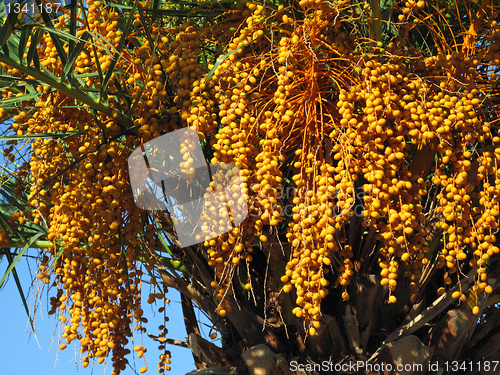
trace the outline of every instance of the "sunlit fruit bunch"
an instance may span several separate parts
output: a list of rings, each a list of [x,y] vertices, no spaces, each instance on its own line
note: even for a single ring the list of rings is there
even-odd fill
[[[242,41],[239,37],[235,37],[229,44],[228,51],[230,55],[228,61],[220,60],[218,66],[208,65],[214,70],[211,79],[206,83],[210,87],[214,87],[215,91],[213,96],[214,102],[218,104],[218,112],[212,112],[219,120],[220,126],[208,130],[208,134],[216,133],[209,141],[214,151],[211,164],[215,166],[222,165],[230,165],[232,169],[236,168],[240,176],[239,185],[234,188],[241,189],[238,194],[231,197],[238,208],[238,213],[248,211],[250,187],[252,181],[250,177],[255,162],[256,150],[252,143],[257,139],[256,134],[251,131],[257,124],[253,113],[256,109],[252,103],[258,95],[255,85],[256,79],[252,76],[259,73],[251,70],[250,65],[244,61],[243,51],[236,43],[249,43],[248,40]],[[232,293],[231,282],[237,266],[242,259],[248,264],[253,258],[253,249],[254,237],[259,233],[255,231],[255,215],[249,215],[236,227],[227,233],[215,239],[206,240],[204,244],[207,248],[208,263],[215,268],[215,280],[211,283],[216,292],[216,297],[219,302],[217,312],[224,317],[231,307],[225,300],[225,296]],[[250,279],[245,288],[251,289]],[[198,87],[194,87],[192,97]],[[213,121],[212,126],[219,124]]]
[[[283,292],[294,294],[294,315],[302,319],[310,336],[320,327],[321,303],[332,287],[339,287],[343,300],[349,300],[349,283],[369,254],[349,236],[360,225],[375,236],[381,285],[387,286],[388,302],[397,303],[398,284],[417,291],[435,257],[444,275],[442,294],[453,279],[459,280],[463,265],[476,269],[474,293],[493,293],[486,272],[489,259],[499,252],[495,235],[500,210],[498,201],[500,140],[493,115],[481,109],[492,80],[491,67],[499,64],[500,33],[494,10],[480,18],[481,36],[467,35],[461,44],[448,45],[433,27],[434,8],[423,1],[396,2],[393,12],[398,21],[391,24],[398,35],[382,41],[380,20],[374,19],[366,32],[352,27],[352,22],[370,18],[370,7],[354,7],[352,2],[302,1],[296,6],[267,7],[251,3],[230,12],[213,26],[189,21],[176,28],[167,28],[138,15],[133,22],[136,33],[119,57],[113,49],[120,45],[119,15],[99,1],[90,1],[85,23],[109,49],[87,44],[75,59],[75,69],[98,94],[94,99],[108,105],[109,112],[89,108],[68,92],[40,85],[35,109],[18,113],[13,128],[18,135],[65,132],[64,136],[40,138],[32,142],[30,202],[36,219],[48,221],[48,239],[55,243],[42,262],[39,278],[50,284],[54,275],[59,289],[51,304],[66,325],[62,347],[79,338],[87,365],[93,357],[102,363],[111,353],[115,374],[125,367],[132,321],[145,322],[140,304],[140,286],[143,272],[137,261],[143,259],[148,272],[155,268],[155,228],[134,204],[128,177],[144,179],[144,175],[128,176],[127,156],[141,144],[180,127],[195,126],[201,141],[210,146],[211,164],[230,168],[214,179],[206,192],[208,198],[241,176],[241,181],[209,208],[200,240],[205,258],[214,271],[213,289],[219,315],[231,314],[232,283],[236,270],[244,261],[248,271],[247,291],[252,289],[249,264],[257,250],[286,235],[290,256],[281,279]],[[40,64],[58,76],[66,74],[60,52],[50,35],[44,32],[36,43]],[[415,27],[426,28],[439,48],[424,53],[412,46],[411,32]],[[428,245],[429,230],[423,223],[433,217],[443,231],[442,249]],[[190,179],[194,176],[192,149],[185,138],[180,148],[184,158],[179,166]],[[203,63],[203,45],[219,48],[206,68]],[[246,219],[226,210],[225,203],[249,210]],[[280,193],[285,187],[293,190],[291,214],[284,210],[288,196]],[[69,18],[62,15],[54,27],[66,31]],[[431,193],[437,198],[431,210],[425,202]],[[10,90],[2,90],[2,97],[9,100],[16,95]],[[24,73],[3,65],[9,74],[20,76]],[[465,290],[452,295],[466,301]],[[165,353],[160,370],[169,369]],[[242,223],[229,228],[227,220]],[[88,37],[82,27],[76,35]],[[68,54],[69,42],[61,48]],[[53,271],[48,265],[55,259]]]
[[[19,104],[24,111],[14,111],[12,128],[17,135],[50,134],[55,136],[35,137],[31,144],[31,161],[22,167],[30,173],[30,189],[21,187],[19,193],[27,195],[31,211],[14,216],[14,222],[22,223],[32,217],[35,223],[47,223],[48,238],[53,244],[42,257],[38,279],[57,288],[56,296],[52,297],[50,314],[56,314],[64,326],[59,348],[64,349],[75,340],[79,340],[84,368],[93,362],[103,363],[110,358],[115,375],[126,368],[130,351],[127,347],[134,331],[145,332],[141,295],[144,267],[151,273],[156,263],[157,238],[154,225],[135,204],[129,181],[128,156],[132,150],[169,129],[176,129],[181,120],[169,116],[173,98],[167,98],[164,69],[158,62],[167,55],[168,41],[175,38],[164,36],[176,30],[154,27],[151,36],[165,42],[155,55],[145,36],[143,47],[134,47],[121,54],[120,58],[113,60],[113,49],[97,48],[91,44],[86,45],[75,59],[75,72],[86,75],[85,84],[98,90],[107,71],[113,68],[104,97],[110,111],[106,113],[91,109],[71,96],[71,92],[54,90],[48,85],[34,86],[38,95],[35,101],[24,101]],[[118,14],[99,1],[88,2],[87,25],[76,32],[78,36],[87,37],[86,26],[96,33],[102,45],[117,47],[122,33],[117,26]],[[40,64],[55,75],[63,74],[65,61],[50,35],[41,33],[36,47]],[[170,369],[170,353],[163,345],[164,352],[160,361],[160,372]],[[66,31],[69,17],[60,15],[53,27]],[[26,77],[20,70],[8,68],[9,74]],[[118,113],[123,111],[130,113],[128,125]],[[3,99],[14,97],[13,91],[2,90]],[[163,293],[157,293],[151,303],[158,299],[166,301]],[[69,54],[69,44],[65,43],[61,49]],[[27,49],[32,45],[32,35],[27,42]],[[136,351],[140,359],[145,348]],[[2,117],[10,113],[2,108]],[[156,284],[154,277],[150,282]]]
[[[381,284],[387,285],[390,303],[395,303],[398,282],[416,291],[436,249],[429,249],[427,242],[429,229],[422,224],[434,214],[445,231],[443,250],[437,256],[439,266],[444,268],[444,284],[450,284],[452,275],[459,279],[459,269],[467,262],[478,270],[475,291],[493,292],[487,284],[486,261],[499,250],[494,245],[498,202],[494,199],[496,192],[496,148],[478,155],[474,147],[497,144],[496,129],[478,107],[491,77],[478,68],[493,64],[497,55],[498,27],[495,21],[483,20],[494,29],[481,36],[490,42],[477,51],[478,37],[458,47],[443,45],[443,51],[425,58],[409,42],[410,31],[417,26],[428,27],[429,9],[424,1],[402,3],[396,12],[399,22],[394,25],[401,34],[386,44],[366,40],[349,27],[353,13],[347,1],[332,7],[328,2],[300,2],[306,17],[298,17],[282,6],[275,12],[251,3],[242,13],[244,21],[237,24],[233,17],[212,32],[233,26],[234,35],[228,44],[228,53],[219,57],[209,81],[218,86],[220,128],[211,143],[216,161],[241,162],[243,171],[249,166],[251,220],[254,224],[254,233],[263,243],[285,217],[289,223],[288,238],[291,245],[290,258],[283,279],[285,292],[294,291],[297,306],[293,311],[296,316],[303,317],[310,334],[315,334],[321,315],[321,300],[328,292],[325,274],[332,269],[345,301],[349,298],[348,288],[351,278],[360,266],[359,249],[355,249],[347,234],[358,221],[377,235]],[[286,202],[279,192],[283,185],[283,175],[292,172],[293,208],[291,219],[279,208]],[[226,237],[220,237],[209,251],[227,266],[231,262],[232,247],[224,247]],[[438,194],[437,208],[426,213],[425,200],[431,191]],[[477,177],[469,173],[476,158]],[[465,290],[453,296],[465,300]],[[279,28],[279,33],[270,32],[273,27]],[[234,135],[244,133],[244,139]]]
[[[127,363],[125,356],[130,350],[125,348],[132,335],[131,324],[135,320],[139,329],[142,322],[146,321],[140,306],[140,289],[142,272],[136,259],[145,252],[139,247],[143,218],[133,203],[133,197],[128,186],[128,172],[127,159],[130,142],[114,142],[102,143],[102,135],[113,136],[112,125],[104,123],[109,132],[102,132],[94,128],[95,118],[86,110],[71,112],[53,110],[48,117],[38,112],[33,115],[37,126],[42,126],[47,133],[88,128],[85,136],[53,140],[43,140],[32,142],[34,151],[30,165],[33,185],[28,196],[31,207],[48,223],[48,239],[54,243],[41,265],[38,277],[50,285],[53,280],[58,289],[57,299],[53,300],[51,313],[56,313],[65,325],[61,350],[76,339],[80,339],[84,367],[94,360],[101,364],[110,355],[116,374],[124,369]],[[73,101],[56,92],[47,96],[64,106]],[[55,263],[51,271],[48,266],[54,257]],[[81,158],[80,162],[71,167],[76,158]],[[28,127],[25,132],[40,132]],[[149,225],[144,228],[152,232],[153,227]],[[96,120],[106,122],[100,115]],[[154,241],[148,241],[149,246],[154,246]]]

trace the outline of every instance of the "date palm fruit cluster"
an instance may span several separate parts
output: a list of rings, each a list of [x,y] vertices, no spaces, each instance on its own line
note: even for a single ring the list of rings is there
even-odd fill
[[[466,262],[478,272],[473,292],[493,292],[487,283],[485,263],[500,250],[494,245],[498,211],[496,199],[496,149],[473,156],[475,144],[489,145],[498,143],[497,130],[486,121],[487,115],[478,108],[489,78],[478,67],[493,64],[498,55],[498,27],[495,21],[483,20],[494,28],[483,36],[491,42],[478,51],[474,40],[470,40],[458,47],[443,45],[443,51],[425,58],[405,45],[411,28],[426,24],[425,17],[429,9],[423,1],[405,3],[398,18],[401,34],[384,49],[380,43],[363,43],[348,26],[348,18],[339,17],[339,10],[325,2],[300,2],[308,17],[296,20],[283,7],[273,13],[259,5],[247,4],[244,21],[233,26],[234,36],[228,42],[228,54],[220,58],[209,80],[218,88],[220,126],[213,141],[214,161],[239,162],[244,173],[249,166],[248,180],[253,227],[249,231],[263,243],[270,239],[261,232],[275,233],[285,215],[281,209],[286,200],[278,193],[283,187],[283,174],[292,172],[293,208],[286,235],[291,246],[290,258],[282,278],[284,292],[294,291],[296,303],[293,313],[303,319],[312,336],[320,325],[321,301],[328,292],[327,272],[333,271],[344,300],[349,299],[348,286],[351,278],[360,266],[355,250],[347,241],[346,231],[353,222],[358,187],[364,191],[362,225],[376,234],[375,238],[381,244],[379,261],[381,284],[388,287],[390,304],[397,302],[395,292],[399,281],[416,291],[433,254],[427,245],[428,230],[422,225],[426,220],[424,202],[431,189],[438,192],[437,215],[443,215],[439,225],[444,231],[444,248],[438,256],[438,266],[444,268],[444,284],[448,285],[453,275],[459,281],[461,265]],[[214,255],[230,268],[233,246],[223,247],[227,239],[221,237]],[[272,24],[280,28],[281,38],[269,31]],[[477,176],[472,164],[473,158],[479,163]],[[464,291],[453,295],[467,300]]]
[[[141,144],[180,127],[194,126],[213,154],[210,163],[224,167],[207,192],[207,197],[241,173],[241,180],[225,198],[242,207],[247,200],[249,215],[231,229],[206,217],[205,238],[200,237],[201,250],[214,273],[213,287],[220,317],[231,312],[232,281],[239,266],[246,262],[249,277],[245,289],[252,289],[249,263],[266,242],[280,242],[280,231],[286,232],[289,258],[282,275],[282,292],[294,294],[294,313],[312,336],[320,326],[321,302],[333,287],[339,287],[344,300],[349,299],[349,282],[362,265],[358,249],[349,242],[347,233],[357,220],[354,206],[361,203],[365,209],[359,221],[380,243],[378,261],[382,285],[387,286],[389,302],[395,303],[398,283],[416,290],[436,250],[428,248],[425,199],[430,193],[437,194],[435,213],[443,233],[443,248],[437,256],[438,266],[444,269],[443,293],[465,264],[477,270],[473,293],[493,292],[487,276],[488,259],[499,252],[494,234],[499,219],[500,153],[498,130],[480,106],[488,87],[489,72],[478,67],[499,64],[500,29],[485,13],[479,19],[489,29],[480,36],[465,38],[463,44],[450,46],[433,34],[442,50],[425,58],[406,41],[413,27],[429,27],[433,9],[423,1],[398,2],[396,27],[399,33],[386,47],[351,28],[351,20],[366,17],[345,1],[333,6],[330,1],[299,1],[300,9],[247,4],[210,27],[189,21],[177,28],[164,27],[160,23],[144,24],[144,16],[132,21],[137,33],[130,37],[131,46],[114,59],[113,51],[87,44],[76,59],[75,68],[89,87],[100,88],[100,76],[114,68],[104,99],[114,111],[106,115],[83,105],[66,93],[41,85],[36,88],[39,94],[32,110],[19,112],[12,126],[17,135],[64,132],[66,136],[33,139],[31,162],[26,166],[33,184],[28,194],[34,221],[48,223],[48,239],[55,242],[42,261],[38,278],[59,288],[50,304],[65,326],[60,349],[79,339],[85,367],[93,360],[102,363],[111,355],[114,375],[125,369],[134,322],[136,330],[145,331],[140,298],[144,269],[152,271],[156,262],[155,246],[159,243],[154,226],[134,204],[129,179],[145,177],[128,175],[128,155]],[[89,0],[86,26],[101,38],[102,44],[117,47],[120,41],[119,14],[99,1]],[[58,76],[65,69],[50,34],[42,32],[37,49],[41,66]],[[202,65],[202,45],[228,46],[207,66]],[[190,145],[182,144],[183,161],[180,167],[188,176],[193,175]],[[170,352],[162,354],[159,373],[169,370]],[[134,122],[129,130],[115,115],[121,111]],[[69,19],[62,15],[53,27],[66,31]],[[211,228],[230,231],[211,239]],[[293,187],[293,198],[280,194],[284,187]],[[15,77],[23,74],[3,64],[3,68]],[[13,91],[2,90],[2,99],[13,98]],[[138,345],[136,355],[142,359],[145,349]],[[294,206],[290,214],[283,208],[290,202]],[[465,301],[465,290],[453,295]],[[157,292],[147,302],[165,297]],[[356,195],[360,188],[366,193],[361,199]],[[84,27],[76,33],[84,37]]]
[[[112,105],[118,102],[117,88],[126,86],[129,97],[128,110],[135,109],[134,123],[138,137],[123,136],[123,131],[114,117],[105,115],[81,105],[75,106],[75,99],[64,93],[42,85],[35,87],[39,94],[37,102],[24,102],[23,107],[33,107],[28,115],[24,110],[14,116],[13,130],[19,135],[42,134],[68,134],[63,137],[36,138],[32,143],[31,161],[25,166],[31,179],[30,190],[26,192],[35,224],[45,222],[48,227],[47,239],[55,244],[43,257],[38,278],[47,284],[57,286],[57,295],[50,300],[50,314],[57,314],[64,327],[59,348],[64,349],[75,340],[79,340],[84,368],[92,362],[103,363],[109,358],[113,367],[112,373],[117,374],[126,368],[130,351],[127,347],[134,329],[143,333],[146,320],[141,307],[141,285],[146,268],[150,272],[156,262],[154,250],[157,240],[154,227],[135,205],[129,182],[128,154],[142,143],[158,136],[169,127],[176,127],[176,119],[158,114],[168,113],[170,101],[166,101],[165,80],[160,74],[162,67],[157,63],[160,58],[153,55],[146,41],[145,47],[136,47],[124,54],[113,66],[116,71],[127,73],[125,82],[118,82],[113,73],[106,100]],[[101,38],[101,43],[117,48],[122,32],[118,28],[118,14],[100,1],[88,1],[87,27]],[[74,64],[76,72],[87,76],[84,80],[89,87],[100,87],[99,74],[105,75],[113,60],[109,50],[96,49],[90,43],[82,49]],[[37,50],[40,64],[55,75],[61,75],[64,67],[52,38],[43,32]],[[160,371],[170,370],[170,352],[165,350],[160,359]],[[66,30],[70,18],[63,15],[56,20],[54,28]],[[151,35],[156,39],[165,38],[163,29],[154,28]],[[138,358],[142,358],[145,348],[136,346]],[[150,303],[157,299],[167,301],[162,293],[157,293]],[[8,69],[13,76],[23,76],[17,69]],[[3,98],[12,97],[12,91],[4,90]],[[160,56],[166,56],[166,47],[158,49]],[[86,27],[76,32],[79,37],[84,34]],[[165,335],[168,331],[163,325],[161,335]],[[62,47],[67,54],[69,48],[67,44]],[[26,220],[19,214],[16,221]],[[29,49],[33,35],[26,44]],[[147,68],[153,66],[153,74]]]

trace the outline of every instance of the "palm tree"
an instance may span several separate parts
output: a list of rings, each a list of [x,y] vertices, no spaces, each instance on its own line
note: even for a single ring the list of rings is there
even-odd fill
[[[79,339],[85,366],[111,356],[114,374],[126,368],[128,337],[147,320],[140,305],[141,284],[146,281],[158,288],[148,299],[164,312],[166,288],[180,291],[188,342],[169,339],[167,327],[148,335],[165,350],[160,362],[160,373],[170,368],[169,344],[190,347],[197,368],[194,374],[383,373],[384,369],[409,374],[431,372],[478,374],[499,372],[498,254],[497,149],[499,39],[498,6],[491,1],[345,1],[335,2],[302,0],[298,2],[141,2],[105,3],[97,0],[63,5],[35,2],[42,14],[28,8],[22,16],[3,4],[4,22],[0,30],[3,140],[8,143],[5,156],[14,167],[2,171],[1,251],[11,264],[0,285],[11,271],[18,284],[14,266],[29,247],[40,247],[40,282],[58,287],[50,308],[66,327],[59,348]],[[206,188],[210,194],[236,175],[241,179],[224,204],[231,206],[229,218],[242,223],[229,230],[219,219],[203,222],[220,235],[201,237],[195,245],[182,246],[178,219],[188,217],[189,211],[141,209],[131,180],[182,202],[193,202]],[[186,176],[190,189],[166,191],[159,174],[169,162],[154,139],[195,125],[204,161],[215,166],[231,164],[238,170],[212,175],[212,191],[191,166],[197,161],[186,137],[180,147],[178,172]],[[200,333],[195,309],[204,311],[221,337],[221,348]],[[145,350],[141,345],[133,349],[141,358]],[[249,215],[236,216],[246,206]]]

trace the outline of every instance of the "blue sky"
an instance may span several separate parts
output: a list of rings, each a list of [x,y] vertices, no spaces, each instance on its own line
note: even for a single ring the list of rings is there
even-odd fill
[[[79,361],[77,370],[75,362],[75,348],[73,344],[63,351],[58,350],[57,340],[60,336],[59,329],[55,325],[56,320],[53,315],[49,320],[47,313],[47,300],[46,295],[42,298],[43,308],[43,318],[39,312],[35,317],[35,325],[39,346],[30,331],[28,319],[12,275],[6,284],[0,291],[0,298],[2,302],[0,312],[0,373],[22,375],[41,374],[68,375],[75,374],[90,375],[110,374],[113,367],[96,364],[93,370],[89,367],[83,369]],[[180,302],[180,295],[171,287],[167,295],[171,300],[170,307],[166,309],[170,320],[167,324],[169,338],[185,341],[186,337]],[[172,353],[172,361],[170,374],[175,375],[185,374],[196,369],[190,349],[169,345],[167,347]],[[160,353],[157,349],[158,344],[144,335],[143,342],[148,351],[145,355],[148,365],[149,374],[157,374],[158,357]],[[18,271],[25,293],[30,292],[28,302],[32,294],[30,288],[32,276],[29,271],[35,272],[35,266],[33,261],[23,260],[15,267]],[[143,308],[149,321],[145,327],[154,335],[158,326],[163,323],[162,313],[155,317],[149,306],[145,302]],[[8,265],[7,258],[0,261],[0,275],[3,275]],[[144,366],[143,360],[135,358],[135,369],[138,373],[139,368]],[[122,374],[127,375],[136,374],[131,368],[127,368]],[[208,336],[209,328],[200,323],[200,328]],[[134,343],[130,346],[139,344],[140,337],[134,337]],[[133,368],[134,360],[131,354],[128,358]],[[55,340],[51,349],[51,342],[55,332]],[[30,250],[31,255],[35,255],[37,250]]]

